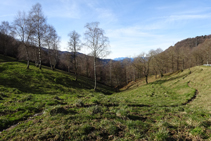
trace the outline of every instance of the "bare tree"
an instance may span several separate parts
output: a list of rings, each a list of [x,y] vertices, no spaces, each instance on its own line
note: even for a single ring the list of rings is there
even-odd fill
[[[75,76],[75,80],[77,81],[78,69],[78,62],[77,58],[78,54],[78,51],[80,51],[82,46],[81,47],[80,35],[75,31],[73,31],[68,34],[69,38],[68,46],[69,48],[69,52],[70,50],[72,54],[72,58],[71,60],[73,61],[71,61],[73,65],[74,69]]]
[[[151,50],[150,52],[151,56],[154,61],[153,67],[155,67],[157,72],[158,70],[160,74],[160,77],[163,77],[164,71],[167,67],[168,63],[167,65],[167,61],[168,59],[166,54],[167,53],[163,52],[163,50],[159,48],[155,50]]]
[[[85,36],[86,43],[84,44],[92,51],[91,53],[94,59],[94,79],[95,81],[94,90],[96,90],[96,77],[97,79],[96,72],[96,59],[100,57],[104,57],[109,54],[107,47],[109,44],[108,37],[105,36],[104,30],[98,27],[99,23],[98,22],[95,22],[91,23],[87,23],[85,26],[86,30],[84,34]]]
[[[57,34],[56,31],[53,26],[49,25],[45,25],[44,31],[45,30],[44,43],[43,45],[47,47],[48,51],[48,57],[51,68],[53,71],[55,68],[56,63],[57,61],[58,55],[57,51],[58,53],[58,45],[60,41],[60,39]]]
[[[200,46],[204,52],[205,52],[206,56],[207,57],[205,57],[207,62],[205,63],[209,64],[210,57],[211,51],[211,39],[207,39],[200,45],[199,44],[199,48]],[[201,46],[202,46],[203,47],[201,47]]]
[[[34,41],[36,45],[37,45],[39,49],[38,48],[39,56],[39,67],[41,70],[41,51],[42,41],[44,36],[45,30],[44,30],[46,22],[46,19],[43,14],[41,5],[38,2],[37,4],[33,6],[29,14],[30,14],[30,17],[33,22],[33,24],[35,31]]]
[[[3,46],[2,47],[2,51],[5,56],[7,53],[7,48],[10,37],[9,38],[11,31],[10,33],[11,29],[11,25],[10,27],[9,22],[5,21],[4,20],[0,26],[0,32],[5,36],[2,36]]]
[[[133,64],[135,68],[141,72],[142,72],[145,77],[146,84],[148,84],[148,79],[150,68],[150,62],[152,57],[151,54],[147,54],[143,53],[141,54],[137,57],[135,59]]]
[[[32,37],[33,33],[34,35],[34,30],[31,20],[29,20],[26,14],[24,13],[26,12],[19,12],[13,23],[13,24],[12,28],[17,38],[21,41],[21,45],[24,46],[25,50],[25,52],[27,63],[27,69],[29,69],[29,59],[30,61],[29,55],[29,51],[28,49],[30,45],[30,41]]]

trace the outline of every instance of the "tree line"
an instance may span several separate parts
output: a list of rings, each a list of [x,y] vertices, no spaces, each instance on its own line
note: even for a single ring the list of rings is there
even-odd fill
[[[70,72],[75,74],[75,78],[76,82],[79,74],[91,78],[95,81],[94,90],[97,86],[97,81],[113,87],[119,88],[127,84],[131,81],[135,81],[141,78],[145,78],[146,83],[148,83],[148,77],[153,74],[155,78],[162,77],[166,73],[180,71],[197,65],[201,65],[205,63],[210,63],[211,43],[211,36],[202,36],[194,38],[190,38],[179,42],[164,51],[159,48],[155,50],[151,50],[147,53],[143,53],[133,58],[127,58],[120,61],[116,61],[109,59],[101,59],[99,58],[104,57],[110,53],[107,48],[109,45],[109,39],[105,35],[104,29],[100,28],[98,22],[89,23],[85,24],[84,43],[81,42],[81,35],[74,30],[69,33],[68,50],[70,52],[65,52],[59,51],[60,38],[55,29],[52,25],[48,24],[46,18],[43,13],[41,5],[39,4],[34,5],[28,13],[23,12],[19,12],[12,23],[5,21],[0,24],[0,52],[1,54],[15,57],[20,60],[26,60],[28,70],[30,67],[30,62],[33,62],[40,69],[42,68],[42,64],[50,66],[53,71],[56,68]],[[82,47],[88,47],[91,51],[90,55],[86,55],[79,53]]]

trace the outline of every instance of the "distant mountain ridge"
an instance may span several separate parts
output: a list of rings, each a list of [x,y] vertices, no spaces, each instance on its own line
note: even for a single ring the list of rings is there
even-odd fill
[[[176,48],[187,47],[191,48],[191,49],[197,46],[202,43],[207,39],[210,39],[211,37],[211,35],[203,35],[201,36],[197,36],[193,38],[187,38],[183,40],[179,41],[174,45]]]
[[[120,57],[112,59],[115,61],[121,61],[125,59],[135,60],[133,59],[135,58],[123,57]]]

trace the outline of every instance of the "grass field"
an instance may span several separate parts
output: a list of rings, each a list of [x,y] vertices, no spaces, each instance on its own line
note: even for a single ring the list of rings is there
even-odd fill
[[[118,93],[114,93],[110,88],[99,83],[97,92],[92,91],[93,81],[87,78],[81,76],[77,82],[72,75],[58,70],[53,71],[46,67],[41,70],[31,65],[29,70],[26,70],[26,64],[18,62],[6,62],[11,60],[5,57],[0,56],[0,131],[0,140],[129,140],[156,140],[160,141],[167,140],[211,140],[211,106],[210,102],[211,96],[211,84],[210,67],[197,66],[189,70],[167,74],[162,78],[156,80],[152,76],[149,84],[145,85],[142,80],[131,83]]]

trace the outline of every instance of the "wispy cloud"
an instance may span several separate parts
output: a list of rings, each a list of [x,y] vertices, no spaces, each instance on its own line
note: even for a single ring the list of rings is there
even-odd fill
[[[77,19],[81,18],[81,8],[79,7],[79,3],[77,1],[67,0],[61,0],[59,1],[53,5],[52,4],[51,8],[45,7],[49,9],[45,11],[48,16],[49,17],[53,17],[68,18]]]
[[[104,21],[108,24],[109,23],[118,21],[118,20],[115,15],[110,9],[100,8],[96,8],[94,9],[97,14],[99,19]]]
[[[9,14],[5,15],[0,15],[0,17],[12,17],[16,15],[14,14]]]
[[[136,38],[147,37],[151,37],[156,36],[156,35],[141,31],[142,28],[139,26],[130,26],[132,27],[127,27],[115,29],[110,29],[107,31],[107,35],[110,37],[115,38]]]
[[[187,20],[191,20],[206,19],[211,17],[211,15],[209,14],[186,14],[184,15],[172,15],[166,18],[166,21],[172,21]]]

